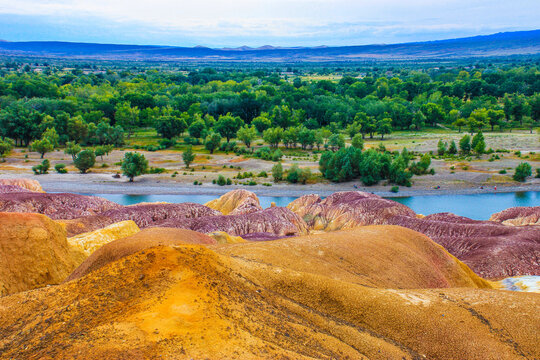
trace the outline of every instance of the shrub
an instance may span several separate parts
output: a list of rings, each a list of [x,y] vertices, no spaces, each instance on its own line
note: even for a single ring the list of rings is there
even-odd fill
[[[224,176],[223,175],[219,175],[217,180],[217,184],[220,186],[222,186],[226,185],[226,180]]]
[[[266,172],[265,171],[261,171],[257,176],[258,177],[262,177],[267,178],[268,176]]]
[[[272,175],[275,183],[276,182],[281,181],[283,178],[283,168],[280,162],[272,167]]]
[[[534,177],[539,178],[540,178],[540,168],[537,168],[536,171],[536,176]]]
[[[469,135],[464,135],[459,142],[459,145],[460,149],[463,154],[467,154],[470,152],[471,148],[471,140]]]
[[[167,172],[165,168],[154,167],[150,167],[150,169],[146,172],[149,174],[159,174]]]
[[[299,168],[297,164],[294,164],[289,170],[287,174],[287,181],[291,183],[300,183],[305,184],[307,181],[311,176],[311,171],[307,168],[301,169],[303,168]]]
[[[420,175],[428,173],[428,169],[431,163],[431,156],[428,154],[424,154],[418,163],[413,163],[410,168],[411,172],[416,175]]]
[[[50,167],[50,163],[49,160],[45,159],[46,160],[43,160],[41,164],[36,166],[32,167],[32,169],[35,175],[46,174],[47,174]]]
[[[389,190],[393,193],[398,193],[399,191],[399,187],[397,186],[391,186],[393,187]]]
[[[229,178],[227,178],[226,181],[226,185],[231,185],[232,184],[232,180]]]
[[[176,140],[170,139],[162,139],[159,141],[159,145],[164,148],[170,148],[176,145]]]
[[[504,169],[501,170],[497,173],[501,174],[505,174],[508,172]]]
[[[530,164],[526,163],[521,163],[516,167],[515,172],[513,176],[514,181],[524,182],[526,178],[532,174],[532,169]]]
[[[80,170],[81,173],[86,173],[90,168],[94,166],[95,162],[95,153],[91,150],[86,150],[80,151],[77,155],[74,162],[75,167]]]
[[[55,168],[56,172],[60,174],[64,174],[68,172],[66,168],[65,169],[66,165],[65,164],[59,163],[60,164],[56,164],[54,168]]]
[[[442,139],[438,141],[437,147],[438,155],[441,156],[446,155],[444,154],[448,151],[447,148],[447,144],[445,141],[444,143]]]

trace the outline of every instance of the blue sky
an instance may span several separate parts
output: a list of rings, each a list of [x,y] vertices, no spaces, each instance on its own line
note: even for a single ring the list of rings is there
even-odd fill
[[[540,28],[540,0],[430,0],[378,0],[374,1],[358,0],[189,0],[153,0],[149,1],[133,0],[0,0],[0,39],[11,41],[46,40],[138,44],[155,44],[185,46],[203,45],[212,47],[273,45],[282,46],[352,45],[432,40],[494,33],[503,31],[531,30]]]

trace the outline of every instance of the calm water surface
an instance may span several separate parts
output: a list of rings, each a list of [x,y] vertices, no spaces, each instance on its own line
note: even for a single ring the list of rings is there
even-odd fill
[[[491,214],[501,211],[510,207],[521,206],[540,206],[540,192],[517,192],[513,193],[495,193],[460,195],[444,195],[416,196],[396,198],[389,198],[408,206],[416,212],[425,215],[442,212],[448,212],[478,220],[488,220]],[[112,194],[84,194],[98,196],[118,203],[124,205],[131,205],[143,202],[165,202],[176,203],[191,202],[203,204],[218,197],[214,195],[134,195]],[[277,206],[285,206],[297,198],[295,197],[280,197],[260,196],[259,198],[262,208],[270,207],[271,202],[275,202]]]

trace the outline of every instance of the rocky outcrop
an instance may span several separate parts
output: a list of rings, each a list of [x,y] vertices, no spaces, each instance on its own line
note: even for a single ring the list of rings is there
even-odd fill
[[[302,244],[299,257],[286,266],[284,259],[277,265],[257,257],[256,252],[240,253],[245,259],[218,253],[207,247],[196,245],[161,246],[142,250],[112,262],[74,281],[0,299],[0,350],[4,358],[33,358],[138,359],[161,358],[192,359],[447,359],[531,359],[540,357],[537,332],[540,302],[537,294],[473,288],[393,289],[365,286],[346,280],[346,272],[358,264],[348,265],[346,261],[355,260],[352,255],[339,262],[345,241],[337,241],[337,251],[332,248],[332,242],[313,238],[327,253],[329,277],[325,273],[322,260],[311,264],[319,250]],[[421,268],[433,266],[444,274],[434,274],[432,279],[450,279],[458,269],[448,256],[437,250],[425,248],[428,261]],[[287,239],[274,242],[227,245],[231,247],[269,246]],[[401,271],[400,266],[407,266],[407,272],[413,272],[404,256],[394,270]],[[279,250],[278,257],[296,248],[290,243]],[[366,268],[366,278],[378,271],[378,267]],[[400,276],[386,272],[394,282]],[[409,279],[421,279],[423,271]],[[375,275],[382,283],[386,281],[382,276]]]
[[[19,179],[0,179],[0,185],[8,185],[17,186],[28,190],[32,192],[38,192],[42,193],[44,192],[40,184],[37,180],[25,179],[21,178]]]
[[[246,214],[262,210],[262,208],[256,195],[252,192],[241,189],[228,192],[219,198],[206,203],[205,205],[215,210],[219,211],[224,215],[235,215]]]
[[[362,192],[337,192],[328,197],[323,200],[319,197],[315,195],[310,195],[304,196],[292,202],[288,207],[304,219],[310,228],[314,230],[331,231],[352,228],[363,225],[384,224],[387,219],[396,215],[415,216],[415,212],[406,206],[390,200],[384,199],[379,196],[373,194]]]
[[[206,245],[217,244],[213,238],[206,235],[189,230],[168,228],[149,228],[141,231],[134,235],[113,241],[101,247],[90,255],[65,281],[70,281],[82,277],[112,262],[142,250],[157,246],[189,244],[202,244]]]
[[[534,225],[540,225],[540,206],[535,207],[516,207],[510,208],[494,214],[490,217],[490,221],[493,221],[502,223],[505,225],[515,226]]]
[[[82,253],[70,247],[66,240],[65,231],[62,226],[56,223],[44,215],[36,214],[8,213],[0,213],[0,296],[41,287],[62,282],[85,257]]]
[[[426,288],[468,287],[491,288],[489,283],[472,272],[468,267],[426,236],[415,231],[400,226],[365,226],[352,229],[289,238],[271,242],[242,244],[235,246],[218,246],[215,251],[238,259],[272,265],[297,271],[315,274],[370,287],[409,289]]]
[[[211,209],[203,205],[192,203],[170,204],[160,204],[152,203],[150,204],[144,204],[128,206],[121,206],[108,211],[104,211],[97,215],[84,217],[70,221],[64,221],[69,236],[73,236],[80,233],[93,231],[120,221],[132,220],[141,228],[145,228],[155,226],[159,226],[163,223],[175,224],[191,218],[208,217],[222,215],[218,211]],[[182,227],[180,226],[168,226],[171,227]]]
[[[99,197],[65,193],[8,193],[6,194],[0,194],[0,212],[14,212],[37,213],[43,214],[53,219],[74,219],[79,217],[92,215],[104,212],[111,209],[120,208],[121,206],[115,203]]]
[[[163,227],[175,227],[189,229],[203,233],[211,233],[217,231],[222,231],[234,236],[239,236],[243,237],[248,234],[257,233],[267,233],[280,236],[280,237],[306,234],[308,230],[306,223],[297,215],[288,209],[281,207],[275,207],[247,214],[237,215],[226,215],[185,219],[177,221],[173,220],[167,220],[160,222],[156,225]]]
[[[102,246],[115,240],[133,235],[140,231],[139,227],[131,219],[126,221],[118,222],[101,229],[96,230],[92,232],[80,234],[73,237],[68,238],[68,243],[72,246],[82,251],[88,256]]]

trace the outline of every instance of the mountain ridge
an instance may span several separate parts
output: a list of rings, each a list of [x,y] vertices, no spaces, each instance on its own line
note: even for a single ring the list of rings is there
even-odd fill
[[[63,58],[117,60],[182,61],[212,60],[223,61],[328,61],[424,59],[525,55],[540,55],[540,30],[504,32],[486,35],[420,42],[339,46],[285,47],[266,45],[259,47],[246,46],[222,48],[212,48],[199,45],[194,47],[184,47],[164,45],[135,45],[52,41],[0,42],[0,56],[21,56]]]

